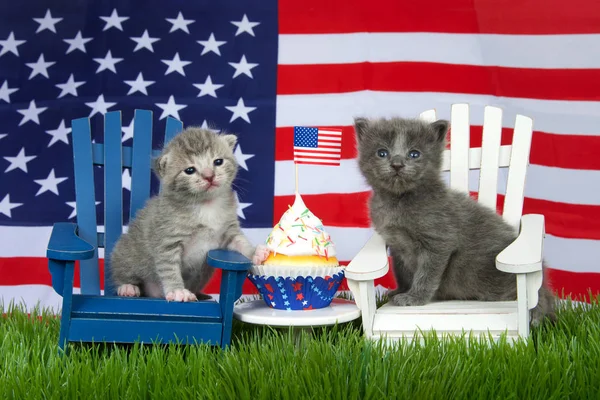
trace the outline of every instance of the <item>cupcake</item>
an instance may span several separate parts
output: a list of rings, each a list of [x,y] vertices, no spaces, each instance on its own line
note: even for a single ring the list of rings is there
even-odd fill
[[[344,267],[340,266],[333,241],[324,228],[322,221],[318,218],[306,207],[299,194],[296,194],[295,202],[283,215],[266,239],[265,244],[270,253],[262,265],[254,265],[249,272],[249,278],[256,287],[268,306],[275,309],[290,310],[309,310],[327,307],[331,302],[344,277]]]

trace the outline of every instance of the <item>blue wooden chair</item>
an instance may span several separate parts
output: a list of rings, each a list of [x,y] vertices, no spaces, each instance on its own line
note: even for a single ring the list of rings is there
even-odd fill
[[[205,343],[225,347],[230,344],[234,302],[241,296],[242,285],[252,262],[238,253],[225,250],[215,250],[208,253],[208,265],[222,270],[219,302],[212,300],[185,303],[169,302],[163,299],[118,297],[109,280],[110,254],[122,231],[123,221],[123,199],[122,178],[123,168],[131,168],[130,221],[151,194],[151,158],[158,154],[160,150],[152,150],[152,111],[136,110],[134,118],[134,132],[133,147],[122,146],[121,111],[107,112],[104,122],[104,144],[92,143],[89,117],[72,120],[73,149],[75,177],[77,223],[56,223],[53,228],[47,250],[53,288],[63,298],[59,348],[66,350],[68,342],[163,343],[173,342],[186,344]],[[104,166],[104,233],[97,232],[94,175],[94,165]],[[168,116],[164,144],[184,128],[182,123]],[[98,247],[105,247],[104,295],[101,294],[98,254]],[[75,261],[79,261],[82,294],[73,294]]]

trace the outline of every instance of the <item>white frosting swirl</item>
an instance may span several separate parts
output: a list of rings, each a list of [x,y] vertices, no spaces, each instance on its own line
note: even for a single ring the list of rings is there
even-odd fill
[[[327,258],[336,256],[335,246],[329,235],[325,230],[321,220],[314,215],[305,205],[300,195],[296,193],[295,202],[282,216],[278,224],[276,224],[272,231],[266,239],[266,246],[275,254],[282,254],[290,256],[310,256],[317,255]]]

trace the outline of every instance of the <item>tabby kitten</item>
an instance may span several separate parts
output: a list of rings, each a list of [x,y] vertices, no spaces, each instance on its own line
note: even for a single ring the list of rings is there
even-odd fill
[[[207,252],[212,249],[225,248],[237,251],[252,260],[255,249],[242,232],[237,217],[237,200],[232,189],[232,183],[239,169],[232,151],[238,139],[232,134],[218,134],[206,129],[192,127],[186,129],[171,140],[154,163],[153,167],[161,182],[161,193],[149,199],[130,224],[128,233],[123,234],[113,250],[111,258],[111,275],[119,296],[145,296],[185,302],[211,298],[201,291],[212,276],[213,269],[206,264]]]
[[[358,146],[359,169],[374,192],[370,202],[370,214],[375,230],[386,240],[393,258],[397,288],[389,293],[391,303],[400,306],[423,305],[431,301],[458,299],[465,300],[498,301],[516,299],[516,275],[499,271],[495,266],[495,257],[516,238],[517,232],[494,211],[477,203],[466,194],[450,189],[441,178],[441,167],[449,123],[443,120],[428,123],[417,119],[394,118],[373,120],[356,117],[355,124]],[[537,324],[546,315],[554,320],[554,298],[544,284],[539,292],[539,302],[532,314],[532,321]]]

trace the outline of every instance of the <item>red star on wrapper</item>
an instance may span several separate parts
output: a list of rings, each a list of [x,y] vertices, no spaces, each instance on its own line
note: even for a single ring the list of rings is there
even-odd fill
[[[308,307],[303,308],[303,310],[313,310],[313,306],[311,305]]]
[[[274,296],[270,294],[268,296],[270,300],[273,300]]]
[[[295,291],[300,291],[302,287],[302,283],[297,282],[297,283],[292,284],[294,292]]]
[[[268,283],[264,285],[266,289],[270,292],[273,292],[273,290],[272,286]]]
[[[335,282],[333,281],[331,282],[330,282],[328,286],[328,290],[331,290],[332,288],[335,284]]]
[[[298,293],[296,296],[296,300],[302,301],[304,298],[303,294],[302,293]]]
[[[332,279],[331,276],[326,276],[325,279],[326,281],[330,281],[328,280]]]

